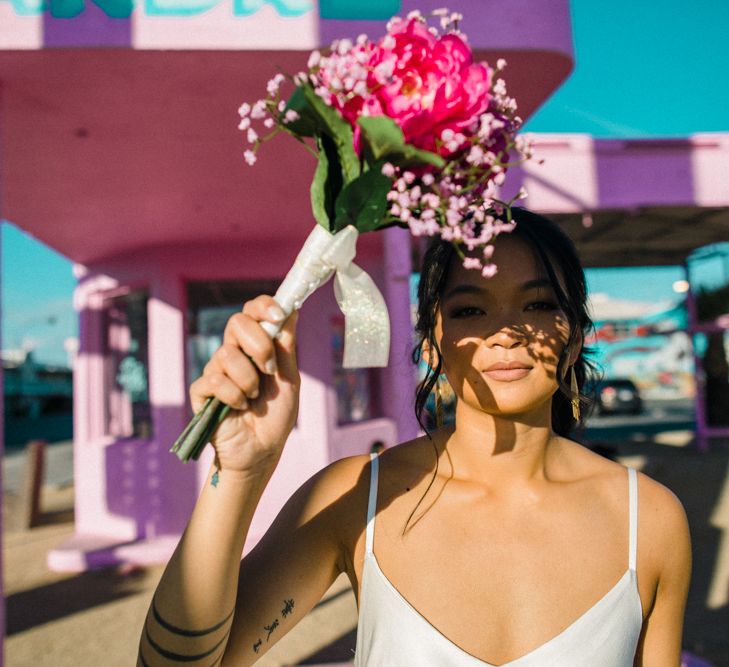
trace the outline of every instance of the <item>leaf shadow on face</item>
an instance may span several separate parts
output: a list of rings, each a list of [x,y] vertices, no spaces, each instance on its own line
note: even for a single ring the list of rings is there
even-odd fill
[[[547,378],[555,382],[555,391],[559,391],[558,376],[559,363],[568,337],[568,326],[563,317],[558,315],[554,332],[532,324],[518,323],[502,326],[498,330],[485,332],[481,341],[465,340],[454,342],[460,353],[470,358],[470,371],[460,379],[460,386],[452,386],[458,400],[463,400],[467,388],[471,397],[475,397],[481,410],[494,416],[494,455],[513,450],[516,444],[516,424],[520,422],[535,425],[540,417],[530,412],[509,412],[499,414],[498,400],[483,377],[484,368],[478,368],[477,354],[481,345],[488,345],[492,348],[489,356],[491,364],[496,360],[523,360],[525,352],[534,365],[543,368]],[[493,343],[497,336],[501,342]],[[501,346],[501,351],[494,349]],[[551,395],[549,401],[551,406]]]

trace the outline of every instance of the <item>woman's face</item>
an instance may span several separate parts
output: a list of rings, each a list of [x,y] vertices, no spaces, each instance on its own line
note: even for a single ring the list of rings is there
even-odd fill
[[[465,270],[456,259],[452,262],[445,284],[436,321],[436,337],[443,355],[444,372],[458,397],[462,409],[467,406],[494,415],[525,415],[536,410],[548,415],[552,396],[558,387],[557,374],[558,361],[569,335],[568,320],[560,307],[545,271],[538,264],[530,247],[518,237],[503,235],[496,241],[494,259],[499,271],[493,278],[483,278],[478,270]]]

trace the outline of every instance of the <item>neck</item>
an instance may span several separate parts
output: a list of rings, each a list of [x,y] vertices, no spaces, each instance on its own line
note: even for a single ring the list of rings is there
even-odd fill
[[[448,431],[445,444],[447,457],[451,460],[453,478],[482,482],[488,481],[489,485],[512,487],[520,482],[547,478],[548,455],[554,447],[556,437],[551,428],[551,402],[546,403],[526,414],[505,416],[488,414],[458,401],[456,408],[456,425]]]

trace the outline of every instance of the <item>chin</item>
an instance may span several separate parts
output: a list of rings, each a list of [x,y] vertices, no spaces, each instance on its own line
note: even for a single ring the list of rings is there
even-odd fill
[[[485,400],[480,401],[474,396],[466,397],[461,399],[470,409],[496,417],[515,418],[544,414],[548,417],[551,415],[551,401],[553,393],[537,397],[533,396],[529,397],[524,396],[524,392],[499,392]]]

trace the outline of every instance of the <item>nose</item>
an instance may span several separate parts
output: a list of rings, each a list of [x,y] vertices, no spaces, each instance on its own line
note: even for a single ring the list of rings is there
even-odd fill
[[[512,349],[525,345],[525,339],[524,335],[517,332],[512,327],[504,326],[488,336],[485,342],[488,347],[501,347],[505,349]]]

